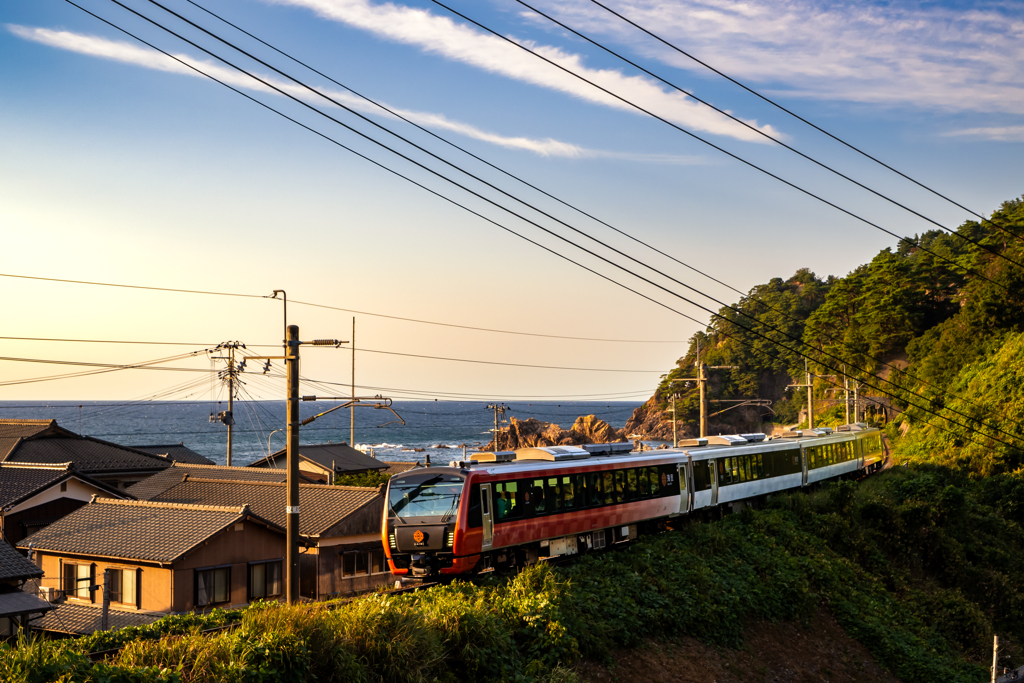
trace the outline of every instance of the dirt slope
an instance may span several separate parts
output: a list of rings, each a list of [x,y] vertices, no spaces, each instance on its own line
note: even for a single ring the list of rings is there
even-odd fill
[[[898,680],[876,663],[864,647],[849,637],[827,613],[821,612],[806,626],[792,623],[775,624],[763,622],[750,625],[745,632],[745,647],[739,651],[705,645],[690,637],[663,642],[651,642],[642,647],[613,653],[614,664],[608,667],[590,662],[583,663],[578,670],[581,680],[592,683],[893,683]]]

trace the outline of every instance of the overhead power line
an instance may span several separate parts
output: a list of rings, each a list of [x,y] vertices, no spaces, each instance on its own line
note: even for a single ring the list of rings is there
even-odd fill
[[[500,39],[523,50],[569,75],[582,81],[635,109],[759,172],[856,220],[898,239],[909,243],[945,262],[985,280],[1008,292],[1008,288],[986,276],[943,256],[908,237],[902,236],[870,220],[788,180],[672,122],[592,81],[570,69],[540,54],[529,47],[498,32],[437,0],[430,1]]]
[[[553,254],[569,261],[575,265],[579,266],[600,277],[628,290],[678,314],[693,320],[693,318],[674,309],[661,302],[640,293],[626,286],[603,274],[586,267],[551,249],[537,243],[482,215],[463,206],[443,195],[422,185],[376,161],[354,151],[326,135],[307,126],[265,104],[209,75],[196,68],[186,64],[187,66],[227,87],[246,98],[262,106],[303,127],[317,135],[353,153],[387,171],[399,176],[429,192],[466,210],[484,219],[500,228],[509,232]],[[717,314],[704,307],[698,305],[682,296],[632,272],[613,262],[579,246],[567,239],[554,233],[531,221],[527,221],[547,232],[556,236],[574,246],[644,281],[654,285],[670,294],[710,312],[717,317],[722,317]],[[324,116],[355,132],[363,137],[409,161],[435,174],[451,183],[472,193],[472,191],[426,167],[393,150],[385,145],[365,135],[338,121],[332,117],[314,108],[310,108]],[[1007,445],[1011,445],[995,437],[988,435],[984,435],[971,428],[956,421],[951,418],[909,401],[905,401],[910,405],[916,407],[941,419],[965,429],[969,432],[975,432],[990,439]],[[738,324],[734,321],[729,321],[742,329],[764,338],[770,342],[777,344],[785,348],[825,367],[829,367],[820,361],[799,351],[790,348],[771,338],[764,334]],[[96,15],[81,7],[70,0],[66,1],[119,30],[151,47],[155,47],[112,23],[100,18]],[[198,46],[156,22],[128,8],[125,8],[179,38],[188,42],[194,46]],[[205,52],[256,80],[260,80],[252,74],[236,66],[205,49],[199,47]],[[885,394],[899,398],[899,397],[886,390],[864,382],[864,385],[877,390]],[[265,81],[261,81],[266,85],[307,107],[308,105],[275,88],[270,84]],[[486,200],[524,220],[527,220],[490,200]],[[902,392],[930,400],[911,391],[902,390]],[[172,58],[175,58],[165,51],[159,50],[164,54]],[[124,6],[116,0],[112,0],[117,4]],[[747,343],[744,339],[740,341]],[[177,60],[184,64],[185,62]],[[480,195],[473,193],[479,197]]]
[[[772,142],[887,202],[914,215],[952,235],[1011,263],[1023,267],[1024,265],[987,246],[960,233],[919,212],[883,193],[876,190],[805,153],[781,140],[768,134],[759,128],[718,107],[633,61],[590,37],[532,6],[523,0],[515,0],[520,4],[557,25],[673,89],[689,97],[758,135]]]
[[[742,297],[748,296],[738,289],[649,244],[561,199],[509,172],[447,139],[412,121],[386,106],[362,94],[262,39],[192,0],[186,0],[197,8],[299,65],[323,77],[389,114],[396,117],[423,132],[441,141],[503,174],[585,216],[668,259],[693,271],[714,282],[734,291]],[[596,45],[676,89],[771,140],[778,142],[758,129],[735,117],[728,112],[719,109],[690,93],[646,70],[573,29],[542,13],[526,3],[521,4]],[[791,320],[801,322],[784,310],[774,306],[753,295],[752,300],[758,301],[770,309]],[[897,369],[891,364],[869,354],[865,356],[873,361],[891,369]],[[907,377],[929,387],[934,385],[906,371]],[[738,312],[737,308],[730,306],[716,299],[712,298],[718,304]],[[837,340],[829,334],[825,336],[832,342]],[[969,403],[975,404],[968,399],[957,396]],[[688,286],[672,278],[675,282],[689,288]],[[850,349],[849,345],[840,341],[845,348]],[[337,309],[354,312],[349,309]],[[805,156],[796,150],[792,151]]]
[[[697,63],[760,99],[821,133],[851,150],[905,179],[917,186],[976,217],[983,222],[993,226],[1003,233],[1020,241],[1024,241],[1024,237],[1008,230],[987,218],[982,214],[967,207],[944,194],[917,180],[821,127],[715,67],[698,58],[636,22],[610,8],[598,0],[589,0],[594,4],[632,26],[678,53]]]

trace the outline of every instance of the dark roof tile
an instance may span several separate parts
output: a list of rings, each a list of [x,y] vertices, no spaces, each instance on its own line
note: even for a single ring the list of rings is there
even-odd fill
[[[163,445],[146,445],[130,446],[132,448],[156,455],[166,456],[176,462],[181,463],[207,465],[216,465],[214,461],[184,446],[182,442],[177,444]]]
[[[31,542],[36,550],[97,557],[118,558],[169,563],[176,560],[196,546],[248,514],[243,506],[187,505],[106,499],[97,499],[20,541],[18,548],[26,548]]]
[[[283,528],[286,523],[286,484],[243,481],[230,481],[196,478],[191,477],[158,496],[153,500],[180,503],[211,505],[235,505],[248,504],[255,514]],[[318,537],[349,515],[381,496],[377,488],[354,487],[302,484],[300,488],[300,534]]]
[[[321,444],[300,445],[299,452],[301,456],[329,470],[333,467],[337,473],[357,472],[386,469],[387,465],[350,446],[346,442]],[[284,469],[286,451],[283,449],[271,455],[251,463],[248,467],[276,467],[280,469]]]
[[[99,474],[105,472],[130,471],[154,471],[164,469],[171,464],[168,459],[87,437],[46,437],[25,440],[6,458],[7,462],[53,463],[73,462],[77,470],[88,473]]]
[[[52,632],[76,635],[87,635],[101,629],[102,619],[102,607],[67,602],[57,606],[41,618],[32,622],[33,628]],[[124,611],[111,607],[109,613],[108,622],[110,629],[117,629],[129,626],[143,626],[153,623],[165,614],[130,611]]]
[[[287,479],[287,471],[258,468],[199,465],[175,462],[172,466],[129,487],[126,492],[139,499],[150,500],[172,487],[180,483],[186,474],[199,478],[250,481],[283,482]]]
[[[22,555],[10,545],[4,541],[0,540],[0,581],[23,580],[43,576],[43,571],[32,562]]]
[[[53,605],[35,595],[18,591],[8,593],[0,594],[0,617],[5,617],[43,613],[53,609]]]

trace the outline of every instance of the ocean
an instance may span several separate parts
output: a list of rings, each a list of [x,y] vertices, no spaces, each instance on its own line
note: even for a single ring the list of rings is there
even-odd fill
[[[61,428],[122,445],[163,445],[180,443],[222,465],[226,462],[226,426],[209,420],[211,415],[227,409],[226,402],[194,401],[187,402],[39,401],[0,401],[0,419],[56,419]],[[397,401],[391,406],[406,423],[402,425],[391,411],[357,407],[355,414],[355,447],[370,451],[379,459],[394,461],[423,461],[428,454],[435,465],[461,457],[463,444],[470,453],[489,443],[495,417],[487,402],[439,401]],[[268,454],[268,448],[274,452],[285,446],[286,401],[234,401],[233,465],[246,465]],[[578,416],[593,414],[620,429],[641,402],[509,402],[504,418],[533,418],[558,424],[567,430]],[[300,429],[300,444],[350,442],[350,410],[341,408]],[[300,417],[304,419],[332,408],[339,402],[301,402]]]

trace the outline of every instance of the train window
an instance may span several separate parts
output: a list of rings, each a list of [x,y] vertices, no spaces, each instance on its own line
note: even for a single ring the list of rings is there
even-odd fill
[[[612,505],[615,501],[615,495],[614,472],[610,471],[602,472],[602,481],[601,488],[603,504],[606,505]]]
[[[650,497],[651,493],[650,488],[647,469],[645,468],[640,468],[637,470],[638,482],[638,495],[643,498]]]
[[[763,457],[762,453],[756,456],[756,464],[757,478],[764,478],[765,476]]]
[[[568,476],[564,476],[561,483],[562,491],[562,507],[565,509],[572,509],[575,505],[575,489],[573,479],[576,477]]]
[[[589,473],[585,475],[587,492],[587,506],[597,506],[602,504],[601,493],[601,475],[598,473]]]
[[[660,476],[657,467],[647,467],[650,495],[657,497],[659,494],[661,486],[660,483]]]
[[[736,482],[740,481],[740,469],[738,459],[734,457],[730,459],[731,467],[731,481]]]
[[[470,491],[470,495],[468,513],[468,522],[469,528],[478,528],[482,526],[482,518],[480,504],[479,484],[472,484]]]
[[[754,477],[753,476],[751,465],[752,456],[745,456],[742,458],[743,476],[744,481],[752,481]]]
[[[545,513],[546,509],[544,493],[544,479],[534,479],[527,494],[529,502],[532,505],[534,514],[541,514]]]
[[[517,519],[522,517],[523,507],[520,499],[518,487],[518,482],[500,482],[495,484],[494,490],[496,518],[499,522],[508,519]]]
[[[614,503],[622,503],[625,499],[625,472],[622,470],[618,470],[614,472]]]
[[[551,513],[560,511],[562,507],[561,489],[560,480],[556,477],[546,479],[545,492],[545,503],[547,513]]]
[[[638,495],[638,478],[636,469],[629,469],[625,471],[626,477],[626,492],[625,497],[626,501],[631,501],[637,499]]]

